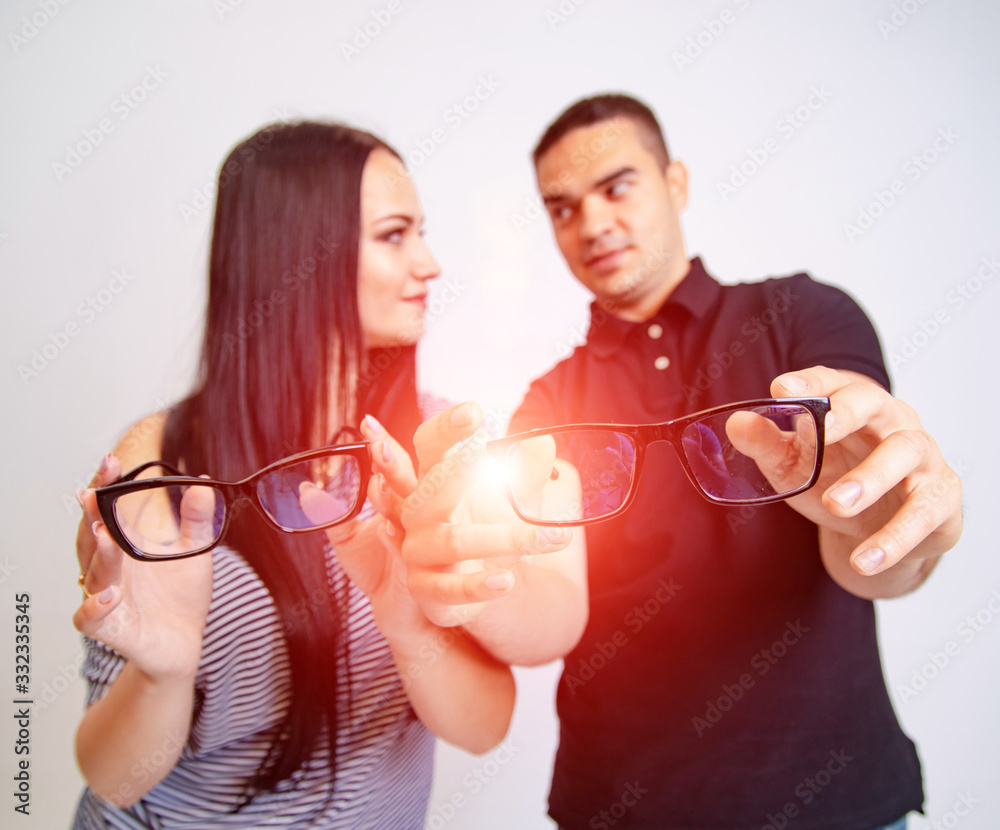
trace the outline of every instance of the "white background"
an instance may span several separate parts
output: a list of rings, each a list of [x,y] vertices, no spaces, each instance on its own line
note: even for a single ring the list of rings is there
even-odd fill
[[[888,354],[896,393],[914,405],[965,483],[966,534],[920,592],[878,607],[885,672],[903,725],[918,745],[925,771],[928,819],[913,819],[911,827],[996,828],[1000,823],[997,698],[1000,589],[990,498],[997,494],[996,380],[998,280],[977,277],[983,258],[998,257],[998,8],[988,0],[796,2],[792,0],[540,3],[393,2],[355,3],[180,0],[165,2],[6,0],[0,13],[0,96],[4,149],[0,163],[0,257],[5,299],[2,315],[5,546],[0,554],[0,826],[54,829],[68,825],[81,785],[71,746],[85,691],[76,673],[81,643],[69,620],[80,598],[72,543],[79,514],[72,497],[129,423],[185,393],[191,381],[202,321],[211,210],[204,198],[228,149],[268,121],[303,117],[338,119],[380,134],[409,159],[428,219],[428,239],[444,270],[421,355],[422,386],[443,396],[476,399],[504,421],[532,379],[578,342],[588,299],[568,274],[536,209],[529,149],[558,111],[582,95],[621,89],[645,99],[661,117],[671,151],[690,167],[693,196],[684,220],[688,248],[725,282],[806,270],[853,293],[875,320]],[[542,828],[556,728],[552,699],[557,665],[519,673],[519,703],[506,751],[477,758],[441,746],[428,826],[455,828]],[[32,638],[31,817],[14,815],[13,633],[14,595],[31,595]],[[727,199],[717,186],[769,138],[776,151]],[[114,128],[71,170],[53,168],[103,120]],[[951,143],[917,178],[910,160],[951,130]],[[814,87],[827,99],[792,131],[777,122],[808,103]],[[151,88],[132,110],[115,101],[145,80]],[[844,230],[874,201],[872,225],[856,236]],[[902,184],[886,209],[875,201],[896,179]],[[98,315],[83,311],[89,298],[108,300]],[[963,797],[976,803],[966,818],[953,811]],[[132,278],[113,296],[113,271]],[[915,672],[931,677],[911,694]],[[940,671],[931,661],[936,651],[948,658]]]

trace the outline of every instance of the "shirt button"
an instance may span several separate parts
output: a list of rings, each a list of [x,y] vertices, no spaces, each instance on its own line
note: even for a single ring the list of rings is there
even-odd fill
[[[662,326],[656,323],[652,323],[648,328],[647,332],[649,337],[654,340],[658,339],[662,336],[663,332]]]
[[[659,356],[654,360],[654,365],[657,370],[664,370],[670,365],[670,361],[668,357],[664,356]]]

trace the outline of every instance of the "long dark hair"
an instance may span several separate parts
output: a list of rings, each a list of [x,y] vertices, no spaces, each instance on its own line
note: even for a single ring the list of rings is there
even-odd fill
[[[164,436],[163,460],[180,464],[190,474],[235,480],[294,452],[326,443],[337,428],[354,425],[370,411],[398,438],[407,443],[418,422],[415,376],[415,346],[405,345],[366,353],[358,314],[357,281],[362,170],[371,151],[378,147],[399,155],[373,135],[340,125],[305,122],[266,127],[237,146],[221,167],[210,260],[208,302],[199,378],[193,392],[170,412]],[[244,557],[268,588],[281,619],[291,671],[291,698],[285,718],[274,732],[268,757],[246,795],[273,788],[314,757],[322,731],[327,730],[331,768],[335,771],[337,726],[350,710],[345,595],[315,600],[317,587],[329,585],[322,533],[289,538],[266,527],[254,509],[239,511],[224,540]]]

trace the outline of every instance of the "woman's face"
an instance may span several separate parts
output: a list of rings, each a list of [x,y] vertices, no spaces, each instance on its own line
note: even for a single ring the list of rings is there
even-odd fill
[[[358,303],[360,320],[367,348],[414,344],[423,333],[428,280],[438,276],[439,268],[422,237],[423,218],[414,186],[400,160],[387,151],[379,148],[371,152],[364,167],[361,184],[361,219],[358,280]]]

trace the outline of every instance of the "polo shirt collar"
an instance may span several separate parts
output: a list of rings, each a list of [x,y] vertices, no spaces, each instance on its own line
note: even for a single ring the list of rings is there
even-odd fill
[[[591,320],[587,343],[597,357],[604,358],[611,356],[622,345],[629,333],[639,328],[645,330],[654,321],[664,322],[669,308],[674,307],[685,310],[696,319],[702,319],[715,304],[721,291],[719,283],[707,273],[699,257],[694,257],[690,262],[689,272],[677,287],[673,290],[653,317],[643,322],[626,321],[610,314],[596,301],[591,304]]]

